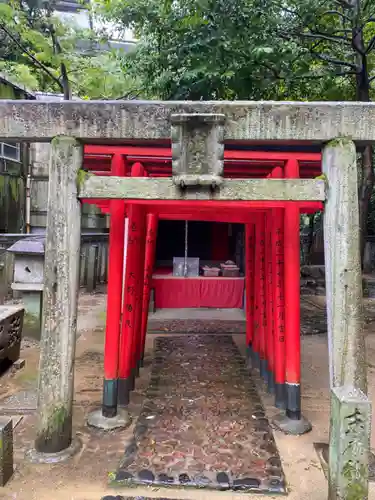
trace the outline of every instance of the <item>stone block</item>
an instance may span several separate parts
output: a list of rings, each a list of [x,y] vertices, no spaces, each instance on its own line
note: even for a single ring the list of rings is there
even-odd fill
[[[366,500],[368,496],[368,485],[371,419],[371,403],[367,396],[360,390],[349,386],[335,387],[331,393],[331,428],[329,458],[329,500],[345,499],[358,500]]]
[[[13,429],[12,418],[2,416],[0,419],[0,486],[5,486],[13,474]]]
[[[172,140],[172,163],[173,179],[174,183],[181,186],[214,185],[221,185],[224,166],[224,131],[225,115],[221,114],[199,113],[174,114],[171,116],[172,128],[171,134]]]
[[[0,360],[7,359],[13,362],[19,358],[22,333],[23,332],[24,310],[24,306],[0,306]]]

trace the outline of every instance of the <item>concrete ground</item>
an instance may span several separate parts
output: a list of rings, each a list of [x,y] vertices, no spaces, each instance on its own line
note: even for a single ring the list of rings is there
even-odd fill
[[[101,397],[105,308],[105,295],[82,295],[80,301],[79,338],[77,342],[75,384],[74,430],[83,442],[82,450],[69,463],[58,465],[32,465],[24,457],[25,452],[32,446],[35,426],[35,401],[32,397],[21,402],[19,408],[13,410],[8,406],[7,414],[13,414],[15,423],[22,417],[15,429],[15,474],[7,486],[0,491],[0,499],[15,500],[99,500],[104,494],[138,496],[143,495],[156,498],[203,500],[233,500],[237,498],[259,499],[259,495],[213,491],[133,488],[127,491],[123,489],[115,491],[107,486],[108,473],[115,470],[132,432],[133,425],[126,430],[107,434],[88,428],[86,424],[86,417],[91,410],[100,406]],[[302,345],[303,414],[312,422],[313,432],[301,437],[286,436],[277,431],[274,432],[290,490],[289,496],[291,500],[321,500],[326,497],[327,484],[313,445],[316,442],[327,442],[329,422],[328,364],[326,335],[303,336]],[[27,366],[18,372],[8,372],[0,380],[0,405],[4,403],[4,399],[22,391],[35,396],[39,351],[35,343],[25,341],[22,354]],[[129,408],[134,422],[140,409],[149,378],[154,335],[147,338],[146,353],[146,365],[141,374]],[[371,322],[367,328],[369,390],[373,401],[375,396],[375,328]],[[276,413],[272,398],[262,391],[262,396],[269,418]],[[233,335],[243,354],[245,351],[245,335]],[[375,483],[370,483],[370,500],[375,500]],[[375,310],[375,303],[366,301],[367,311]],[[375,448],[375,433],[370,444]]]

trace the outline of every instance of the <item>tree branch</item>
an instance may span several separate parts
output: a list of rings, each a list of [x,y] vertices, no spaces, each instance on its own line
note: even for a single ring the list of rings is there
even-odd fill
[[[321,60],[337,66],[345,66],[350,68],[357,73],[359,70],[356,65],[347,62],[332,58],[331,57],[324,54],[320,54],[313,51],[312,50],[312,55],[317,58]]]
[[[365,55],[369,54],[375,47],[375,36],[373,36],[369,43],[367,47],[367,49],[365,49]]]
[[[133,92],[130,91],[126,94],[120,97],[118,97],[114,100],[134,100],[138,98],[141,94],[142,92],[140,89],[139,91]]]
[[[340,17],[340,18],[349,22],[351,22],[351,18],[348,16],[337,10],[328,10],[321,15],[321,17],[324,17],[330,15],[336,15]]]
[[[67,69],[65,63],[61,61],[60,63],[61,79],[61,85],[63,92],[64,96],[64,100],[70,100],[72,96],[71,95],[71,91],[68,74]],[[51,24],[50,31],[54,49],[57,54],[61,55],[62,51],[61,46],[58,40],[53,26]]]
[[[290,78],[281,75],[279,71],[275,68],[266,63],[262,62],[261,65],[272,72],[277,80],[293,80],[316,79],[327,78],[327,73],[316,74],[312,73],[298,76],[294,75]],[[336,71],[334,74],[335,77],[353,76],[358,74],[356,71],[351,71]]]
[[[348,1],[346,0],[334,0],[334,2],[335,4],[341,6],[339,7],[343,7],[347,9],[353,9],[353,5]]]
[[[59,87],[63,92],[63,87],[58,79],[51,73],[47,67],[46,67],[18,41],[16,37],[13,36],[5,26],[1,23],[0,22],[0,27],[13,42],[32,60],[34,64],[44,71]]]
[[[315,32],[312,32],[308,33],[300,33],[299,36],[305,38],[310,38],[316,40],[323,40],[330,41],[336,43],[343,43],[343,41],[347,45],[351,43],[343,36],[326,34]]]

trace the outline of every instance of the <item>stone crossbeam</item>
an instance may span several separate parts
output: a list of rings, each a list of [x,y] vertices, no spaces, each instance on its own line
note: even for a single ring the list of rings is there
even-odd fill
[[[55,102],[2,100],[0,104],[0,140],[11,140],[31,142],[47,142],[60,135],[70,136],[87,143],[133,140],[171,140],[171,115],[185,113],[213,113],[225,115],[224,134],[224,141],[290,141],[325,142],[338,137],[346,137],[356,141],[375,141],[375,103],[345,102],[253,102],[249,101],[225,102],[199,102],[107,101],[95,102],[75,101]]]
[[[214,200],[221,201],[225,200],[272,201],[322,201],[326,200],[325,189],[325,181],[318,179],[225,179],[221,187],[214,191],[203,189],[189,189],[182,190],[174,184],[172,178],[158,179],[153,178],[105,177],[82,174],[79,183],[79,198],[109,199],[158,200]]]

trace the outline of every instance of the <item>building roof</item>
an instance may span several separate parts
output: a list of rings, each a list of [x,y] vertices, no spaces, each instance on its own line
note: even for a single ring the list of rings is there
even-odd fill
[[[82,2],[79,0],[64,0],[60,1],[56,1],[56,10],[64,12],[76,12],[79,10],[83,8]]]
[[[0,82],[8,85],[12,87],[18,92],[24,94],[25,98],[26,99],[35,100],[36,98],[34,93],[21,84],[16,83],[13,79],[13,78],[9,76],[5,73],[4,72],[0,72]]]

